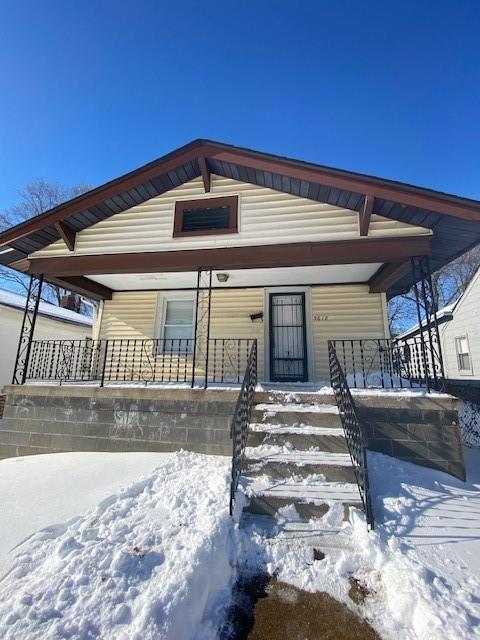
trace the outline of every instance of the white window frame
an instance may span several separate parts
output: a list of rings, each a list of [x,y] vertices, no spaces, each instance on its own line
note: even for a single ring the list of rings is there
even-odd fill
[[[195,310],[195,304],[196,300],[195,296],[190,293],[185,293],[179,292],[177,293],[167,293],[158,295],[157,306],[157,316],[155,326],[155,337],[163,342],[159,346],[156,351],[156,355],[159,356],[179,353],[181,355],[192,355],[193,351],[193,342],[190,343],[190,348],[186,353],[183,349],[180,351],[176,351],[164,350],[164,335],[167,307],[169,301],[188,301],[192,303],[192,311],[191,338],[192,342],[194,338]]]
[[[455,348],[457,363],[458,370],[460,374],[473,374],[473,366],[468,336],[466,333],[455,337]],[[462,355],[468,355],[469,364],[469,368],[461,368],[460,357]],[[467,352],[460,352],[459,347],[460,340],[465,340],[467,347]]]

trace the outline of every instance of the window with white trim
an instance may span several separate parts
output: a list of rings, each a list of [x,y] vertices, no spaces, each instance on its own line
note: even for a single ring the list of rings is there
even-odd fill
[[[193,350],[194,320],[194,307],[195,303],[194,299],[164,298],[163,315],[163,324],[161,333],[162,341],[159,350],[160,353],[191,354]]]
[[[468,340],[467,336],[461,336],[455,338],[456,351],[458,367],[459,371],[467,372],[471,372],[472,368],[471,359],[470,357]]]

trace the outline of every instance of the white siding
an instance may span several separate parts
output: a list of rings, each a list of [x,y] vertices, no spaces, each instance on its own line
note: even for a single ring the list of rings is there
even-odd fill
[[[100,332],[100,338],[119,338],[146,339],[154,337],[156,311],[157,291],[140,291],[138,292],[127,292],[114,294],[112,300],[105,300],[102,314]]]
[[[11,384],[23,316],[23,310],[4,306],[0,306],[0,385],[0,390],[6,384]],[[36,321],[34,335],[35,340],[83,339],[92,336],[92,327],[76,325],[40,315],[38,315]]]
[[[446,377],[454,379],[463,379],[467,380],[480,379],[480,269],[462,298],[453,311],[453,319],[440,326],[440,331]],[[455,337],[467,336],[472,364],[472,372],[460,371],[458,367],[455,342]]]
[[[370,294],[366,285],[345,285],[328,287],[312,287],[311,292],[312,327],[315,365],[315,379],[319,382],[328,382],[329,378],[328,353],[328,339],[339,339],[388,338],[384,314],[385,310],[382,294]]]
[[[190,249],[315,241],[326,241],[358,238],[358,214],[353,211],[314,201],[254,185],[212,175],[212,192],[204,194],[202,178],[198,178],[98,223],[77,234],[75,249],[75,254],[87,254],[137,252]],[[239,233],[196,237],[172,238],[175,201],[181,199],[202,198],[239,194]],[[430,230],[373,215],[369,233],[370,237],[383,237],[430,234]],[[33,254],[37,257],[42,256],[70,255],[63,241],[59,241]]]
[[[264,311],[264,288],[251,288],[249,289],[215,291],[212,296],[211,315],[211,338],[244,338],[257,339],[258,353],[258,378],[262,381],[264,374],[263,359],[264,341],[264,323],[260,321],[252,322],[250,315]],[[236,351],[231,346],[233,357]]]

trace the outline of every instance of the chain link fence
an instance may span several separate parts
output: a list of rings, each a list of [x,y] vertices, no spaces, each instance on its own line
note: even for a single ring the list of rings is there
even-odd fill
[[[459,412],[459,419],[461,436],[464,444],[470,447],[480,447],[480,405],[469,401],[463,400]]]

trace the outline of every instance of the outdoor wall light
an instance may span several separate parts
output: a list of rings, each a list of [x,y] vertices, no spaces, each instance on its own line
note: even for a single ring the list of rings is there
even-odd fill
[[[260,312],[249,315],[252,322],[259,321],[263,321],[263,312]]]
[[[216,275],[218,282],[222,283],[226,283],[227,282],[229,278],[229,274],[227,273],[217,273]]]

